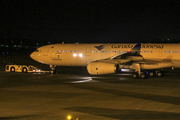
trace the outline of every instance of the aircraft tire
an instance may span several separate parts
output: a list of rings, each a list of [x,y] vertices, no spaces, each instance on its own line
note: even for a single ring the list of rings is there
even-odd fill
[[[135,79],[139,77],[138,73],[136,72],[135,71],[132,75],[133,78]]]
[[[51,74],[55,74],[56,72],[56,70],[51,70],[51,72],[50,70]]]
[[[139,76],[143,79],[147,78],[147,74],[145,73],[143,73]]]
[[[13,72],[15,72],[15,67],[11,67],[10,71]]]
[[[149,74],[150,78],[151,77],[155,76],[155,72],[154,71],[150,71]]]
[[[165,74],[161,71],[159,71],[159,73],[158,71],[156,75],[159,77],[163,77],[164,75]]]

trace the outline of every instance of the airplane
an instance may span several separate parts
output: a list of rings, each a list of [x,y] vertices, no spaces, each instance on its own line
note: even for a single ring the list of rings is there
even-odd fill
[[[94,75],[99,75],[115,73],[120,73],[121,69],[131,69],[135,71],[131,74],[133,78],[146,78],[149,76],[157,76],[161,77],[164,76],[163,68],[172,68],[174,71],[174,68],[180,68],[180,44],[155,44],[149,43],[145,44],[141,43],[134,44],[122,43],[124,44],[119,43],[113,44],[81,44],[77,43],[73,44],[67,44],[61,43],[63,44],[56,44],[46,45],[38,48],[32,53],[30,55],[31,58],[38,62],[49,65],[52,73],[56,73],[56,66],[87,66],[87,70],[89,74]],[[146,74],[148,70],[148,75]]]

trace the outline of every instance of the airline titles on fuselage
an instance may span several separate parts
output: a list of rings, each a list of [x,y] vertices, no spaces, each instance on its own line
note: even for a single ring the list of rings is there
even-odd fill
[[[151,45],[147,44],[143,44],[142,43],[141,48],[145,48],[158,49],[163,49],[164,47],[164,45]],[[127,44],[129,45],[112,45],[111,48],[127,48],[131,49],[135,46],[131,44]]]

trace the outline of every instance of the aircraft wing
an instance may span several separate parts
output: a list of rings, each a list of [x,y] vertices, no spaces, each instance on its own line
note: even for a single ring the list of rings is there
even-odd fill
[[[135,62],[145,62],[145,61],[142,55],[140,55],[141,43],[137,43],[133,48],[125,53],[119,54],[115,56],[113,56],[110,58],[99,60],[95,61],[98,62],[104,62],[108,63],[123,64],[127,64]]]
[[[142,55],[140,55],[141,44],[139,43],[132,48],[132,49],[126,53],[120,54],[107,59],[104,59],[91,62],[88,64],[87,69],[90,74],[102,74],[115,73],[120,71],[120,69],[134,69],[140,76],[141,70],[151,70],[165,68],[169,67],[173,67],[173,63],[168,61],[150,61],[152,60],[147,61],[144,59]]]

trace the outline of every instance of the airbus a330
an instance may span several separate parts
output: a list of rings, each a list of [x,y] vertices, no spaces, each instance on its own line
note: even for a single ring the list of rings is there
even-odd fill
[[[140,44],[142,43],[134,44],[123,44],[117,43],[119,44],[53,44],[40,47],[35,50],[30,56],[33,59],[41,63],[50,65],[51,73],[56,73],[55,66],[87,66],[87,70],[89,74],[96,75],[108,74],[115,73],[119,73],[123,69],[130,69],[134,70],[131,77],[136,78],[138,77],[143,78],[147,78],[147,76],[159,76],[160,77],[164,75],[162,69],[165,68],[172,68],[172,69],[180,67],[180,44]],[[147,74],[146,70],[148,71],[148,75]]]

